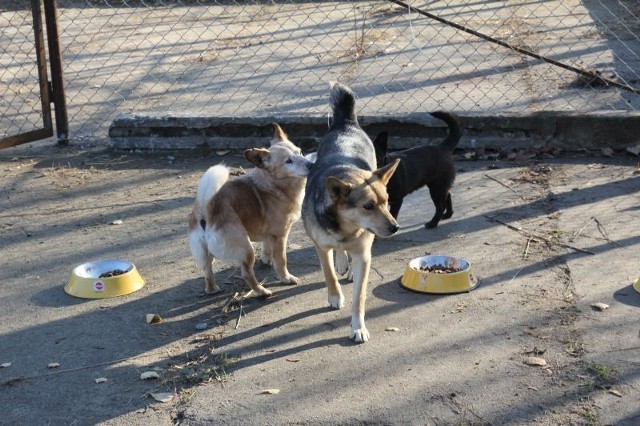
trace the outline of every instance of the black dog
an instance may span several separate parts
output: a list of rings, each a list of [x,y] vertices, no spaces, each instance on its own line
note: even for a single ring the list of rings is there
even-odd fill
[[[447,138],[438,145],[423,145],[392,153],[388,153],[388,132],[381,132],[376,138],[374,143],[378,168],[384,166],[399,158],[401,162],[387,185],[390,212],[396,220],[405,196],[426,185],[429,189],[431,197],[436,209],[435,215],[424,227],[429,228],[435,228],[441,219],[451,218],[453,211],[450,190],[453,184],[456,172],[452,153],[462,135],[462,128],[458,118],[455,114],[439,111],[430,114],[434,117],[442,120],[448,125],[449,131]]]

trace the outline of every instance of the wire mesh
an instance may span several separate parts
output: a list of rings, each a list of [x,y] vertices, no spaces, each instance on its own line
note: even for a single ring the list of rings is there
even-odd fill
[[[35,37],[33,29],[33,19],[31,9],[31,3],[23,1],[12,4],[7,4],[0,12],[0,138],[14,134],[29,132],[43,127],[42,106],[40,102],[40,89],[38,75],[37,57],[35,47]]]
[[[118,113],[170,112],[190,115],[243,116],[282,114],[326,114],[328,81],[339,80],[351,85],[359,97],[359,114],[395,116],[438,109],[472,113],[527,112],[545,110],[640,110],[640,94],[620,89],[518,53],[415,13],[418,8],[496,39],[640,89],[640,0],[540,0],[479,2],[466,0],[412,1],[407,9],[387,1],[318,1],[58,0],[60,33],[71,136],[106,136],[109,124]],[[1,61],[0,86],[3,131],[15,131],[26,104],[33,103],[32,96],[17,96],[13,84],[32,79],[24,69],[35,60],[29,48],[28,10],[4,10],[0,12]]]

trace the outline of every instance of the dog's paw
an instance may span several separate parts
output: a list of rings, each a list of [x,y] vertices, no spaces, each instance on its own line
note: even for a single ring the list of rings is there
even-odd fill
[[[300,283],[300,279],[298,277],[291,275],[289,275],[282,280],[282,281],[284,284],[291,285],[297,285]]]
[[[272,292],[269,290],[261,286],[257,289],[256,288],[256,292],[258,296],[263,298],[267,298],[272,296]]]
[[[330,295],[328,299],[329,304],[331,308],[336,309],[340,309],[344,307],[345,300],[344,295],[340,294],[338,295]]]
[[[358,329],[351,329],[350,335],[349,337],[356,343],[363,343],[368,341],[370,337],[370,335],[367,329],[365,328],[360,328]]]
[[[437,227],[438,223],[438,222],[433,223],[433,221],[427,223],[423,226],[428,229],[433,229]]]
[[[205,291],[204,289],[205,294],[210,295],[216,294],[222,291],[223,290],[219,287],[213,282],[211,282],[205,279]]]

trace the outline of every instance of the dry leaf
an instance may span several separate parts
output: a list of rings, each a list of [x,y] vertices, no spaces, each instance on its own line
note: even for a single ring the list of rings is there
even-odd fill
[[[158,373],[153,371],[146,371],[148,372],[144,372],[140,375],[140,379],[144,380],[155,379],[159,379],[159,377],[160,377]]]
[[[606,147],[607,148],[602,148],[601,151],[602,155],[606,157],[611,157],[615,154],[614,153],[613,149]]]
[[[280,389],[266,389],[259,392],[262,394],[278,394],[280,393]]]
[[[157,314],[146,314],[146,320],[147,324],[153,324],[160,323],[164,321],[162,317]]]
[[[287,358],[286,361],[294,363],[296,363],[300,361],[300,359],[292,358]]]
[[[595,303],[591,304],[591,307],[597,310],[602,311],[607,310],[605,309],[609,308],[609,305],[604,303],[598,302],[599,303]]]
[[[392,332],[396,332],[400,330],[398,327],[388,327],[384,329],[386,330],[384,331]]]
[[[49,368],[56,368],[60,366],[60,364],[58,363],[50,363],[46,366]]]
[[[96,378],[95,381],[96,384],[99,384],[107,382],[109,380],[106,378],[102,377],[100,378]]]
[[[0,364],[0,368],[7,368],[11,366],[12,364],[8,362]]]
[[[543,359],[538,357],[536,357],[530,356],[532,357],[527,357],[524,362],[528,365],[535,366],[546,366],[547,362]]]
[[[174,398],[174,394],[170,392],[162,392],[160,393],[151,393],[151,396],[157,401],[165,403],[169,402]]]
[[[630,146],[626,148],[626,151],[632,154],[637,156],[640,155],[640,145],[635,145],[637,146]]]
[[[618,391],[614,389],[609,389],[608,392],[614,395],[619,397],[623,397],[623,395]]]
[[[231,150],[220,150],[215,153],[219,156],[223,156],[227,155],[230,151]]]

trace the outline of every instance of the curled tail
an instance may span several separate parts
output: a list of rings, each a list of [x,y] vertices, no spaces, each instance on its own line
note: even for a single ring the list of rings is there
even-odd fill
[[[206,215],[206,206],[213,197],[228,180],[229,178],[229,168],[223,165],[216,165],[209,168],[202,177],[199,182],[196,197],[196,202],[200,224],[203,228],[207,225],[205,221]]]
[[[449,130],[447,138],[439,144],[439,146],[447,149],[452,152],[457,145],[462,135],[462,128],[458,117],[454,114],[449,112],[441,111],[431,112],[432,116],[445,122],[448,126]]]
[[[331,83],[330,103],[333,113],[334,121],[333,126],[342,126],[347,121],[357,122],[357,119],[355,111],[355,94],[346,86],[337,82]]]

